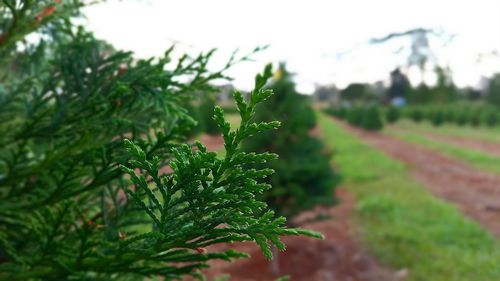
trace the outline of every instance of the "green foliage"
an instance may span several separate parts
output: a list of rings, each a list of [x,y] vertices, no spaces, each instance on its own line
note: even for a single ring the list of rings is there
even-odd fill
[[[413,121],[418,122],[422,121],[423,117],[423,116],[422,112],[418,109],[413,109],[410,113],[410,117]]]
[[[448,70],[438,66],[434,69],[437,77],[437,83],[434,87],[430,87],[424,84],[421,84],[415,88],[409,89],[408,102],[413,105],[422,104],[446,104],[454,101],[458,99],[458,92],[452,81],[451,76]]]
[[[393,106],[389,107],[386,113],[386,119],[388,123],[393,123],[399,120],[400,116],[401,115],[399,110],[395,107],[391,107]]]
[[[382,129],[384,124],[382,118],[381,114],[377,107],[372,106],[370,107],[354,107],[350,108],[338,109],[333,108],[325,111],[325,113],[332,115],[338,118],[345,118],[350,125],[365,129],[371,131],[377,131]]]
[[[470,114],[471,113],[467,111],[455,110],[453,114],[453,118],[449,119],[451,123],[452,122],[453,124],[453,122],[460,126],[463,126],[467,124],[469,119]]]
[[[340,91],[340,95],[341,99],[352,102],[359,100],[366,99],[369,95],[368,91],[368,87],[366,84],[354,83],[349,85],[344,89]]]
[[[490,127],[493,127],[497,125],[500,121],[500,115],[497,110],[491,109],[487,110],[485,110],[482,114],[481,119],[482,117],[482,121],[481,123],[485,124]]]
[[[430,102],[431,100],[431,90],[428,86],[424,84],[421,84],[415,88],[413,88],[409,91],[408,98],[408,103],[413,105],[422,104],[426,104]]]
[[[199,113],[199,117],[198,121],[202,131],[210,135],[216,135],[221,133],[215,121],[212,117],[214,109],[216,105],[215,101],[215,97],[211,95],[203,95],[200,100],[200,104],[198,108]]]
[[[67,1],[41,0],[36,1],[30,0],[2,0],[0,3],[0,57],[10,54],[11,55],[16,52],[16,48],[15,44],[24,40],[26,35],[32,32],[39,30],[46,32],[55,25],[63,24],[67,17],[72,16],[79,15],[79,9],[84,5],[84,1],[77,0]]]
[[[370,107],[368,108],[363,110],[362,113],[361,127],[366,130],[371,131],[377,131],[382,129],[383,127],[383,123],[380,112],[376,107]]]
[[[181,105],[187,110],[187,114],[192,117],[195,122],[196,120],[196,125],[194,125],[190,128],[188,129],[186,133],[186,137],[191,138],[195,137],[202,133],[203,133],[202,119],[198,106],[191,100],[187,100]]]
[[[348,111],[346,108],[342,107],[328,107],[323,110],[324,113],[334,116],[341,119],[345,119],[347,116]]]
[[[346,116],[348,123],[354,126],[361,127],[362,122],[363,118],[364,111],[360,108],[350,108],[347,113]]]
[[[478,110],[474,110],[469,113],[469,121],[470,125],[471,125],[475,127],[479,126],[481,122],[481,112]]]
[[[195,94],[194,100],[188,100],[184,106],[188,111],[189,115],[196,121],[196,125],[191,128],[188,135],[192,137],[204,133],[211,135],[216,135],[220,134],[220,130],[217,124],[213,118],[213,113],[216,106],[215,99],[212,92],[208,91],[207,92],[199,93]],[[227,113],[229,111],[223,110]]]
[[[445,69],[438,66],[435,70],[437,77],[437,85],[433,88],[432,99],[432,103],[439,103],[444,104],[452,102],[457,99],[457,93],[452,81],[451,74]]]
[[[266,180],[275,188],[264,194],[264,200],[279,214],[288,217],[294,216],[302,210],[310,208],[317,204],[330,204],[334,202],[334,187],[338,180],[337,176],[332,172],[329,161],[329,157],[318,138],[311,135],[311,130],[315,128],[316,120],[314,112],[307,97],[296,92],[291,76],[282,66],[278,71],[278,78],[269,86],[276,94],[270,98],[269,102],[261,105],[255,119],[260,122],[267,122],[271,120],[279,120],[282,124],[280,129],[262,134],[248,139],[243,146],[246,151],[256,151],[260,152],[269,151],[280,154],[280,160],[272,163],[271,167],[278,172]]]
[[[415,183],[403,164],[387,156],[382,152],[364,144],[355,136],[344,130],[340,125],[336,124],[329,118],[320,115],[319,121],[325,141],[329,146],[339,151],[334,156],[335,162],[341,167],[345,187],[356,196],[357,202],[355,213],[356,219],[360,224],[360,234],[372,253],[380,260],[395,268],[408,268],[408,275],[404,280],[413,281],[421,280],[436,281],[450,280],[473,281],[487,281],[500,279],[500,271],[498,267],[500,260],[500,243],[479,225],[466,217],[453,205],[437,199],[422,186]],[[440,132],[443,127],[433,129]],[[459,127],[456,131],[463,131]]]
[[[476,127],[479,126],[487,126],[492,127],[498,124],[500,120],[500,115],[497,108],[487,104],[465,102],[467,103],[452,103],[448,105],[442,105],[410,106],[406,108],[403,108],[403,116],[411,119],[417,122],[424,120],[430,121],[433,125],[438,126],[447,123],[456,124],[460,126],[468,125]]]
[[[444,120],[444,116],[443,112],[438,110],[430,113],[430,117],[429,118],[434,126],[438,126],[442,124],[443,124]]]
[[[272,96],[272,91],[263,88],[271,73],[270,67],[256,77],[255,86],[248,101],[235,94],[242,121],[236,131],[231,129],[220,108],[216,108],[214,118],[224,137],[225,156],[209,151],[200,143],[190,144],[185,141],[188,131],[195,123],[184,106],[191,98],[192,93],[212,90],[211,81],[225,77],[223,72],[237,60],[233,58],[220,71],[210,72],[206,67],[214,51],[192,57],[184,56],[174,63],[171,58],[172,48],[158,59],[135,60],[129,52],[115,51],[80,28],[71,27],[69,19],[55,12],[40,20],[60,19],[68,24],[68,28],[54,27],[51,44],[46,44],[42,54],[27,52],[22,55],[38,59],[26,59],[27,67],[13,73],[7,66],[10,78],[0,83],[0,280],[141,280],[162,277],[166,280],[180,280],[185,274],[202,279],[200,271],[212,259],[230,260],[247,256],[232,250],[208,253],[204,247],[214,244],[237,241],[252,241],[257,243],[267,257],[271,258],[270,244],[282,250],[286,247],[279,239],[279,235],[305,235],[320,237],[318,233],[300,229],[287,229],[284,217],[276,217],[258,197],[272,186],[262,181],[273,172],[268,167],[249,168],[253,163],[263,164],[276,158],[276,154],[241,152],[240,143],[248,137],[277,128],[278,122],[252,122],[255,106]],[[3,29],[17,17],[32,18],[30,13],[49,1],[3,1],[2,7],[21,14],[10,18],[2,14],[0,18],[2,32],[8,31],[9,40],[19,40],[31,26]],[[10,61],[17,55],[4,40],[0,45],[1,59]]]
[[[491,79],[489,85],[489,92],[487,98],[488,102],[493,105],[499,108],[500,104],[500,74],[495,74]]]

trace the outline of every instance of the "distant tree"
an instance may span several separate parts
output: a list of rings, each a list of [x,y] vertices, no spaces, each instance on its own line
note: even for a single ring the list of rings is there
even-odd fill
[[[486,108],[486,109],[480,112],[482,120],[482,122],[481,123],[486,125],[490,127],[496,126],[499,123],[500,119],[500,114],[499,114],[497,109],[490,108]]]
[[[197,122],[200,127],[201,131],[206,133],[212,135],[220,134],[220,130],[216,122],[212,117],[216,106],[216,97],[211,94],[202,94],[199,101],[198,109],[199,113]]]
[[[398,109],[396,107],[390,106],[392,107],[389,107],[386,113],[386,119],[388,123],[393,123],[397,121],[400,117],[400,113]]]
[[[477,101],[481,99],[482,98],[482,94],[480,90],[475,89],[471,87],[467,87],[463,89],[461,89],[461,94],[466,100],[473,101]]]
[[[390,73],[390,79],[391,83],[387,91],[387,95],[390,100],[391,100],[398,97],[406,98],[411,86],[407,77],[401,72],[399,68],[396,69]]]
[[[418,122],[422,121],[424,118],[422,111],[418,108],[413,108],[415,109],[410,110],[409,116],[413,121]]]
[[[368,87],[366,84],[358,83],[353,83],[349,85],[344,89],[340,91],[340,95],[341,99],[346,100],[352,102],[361,100],[367,97],[368,93]]]
[[[432,90],[425,84],[421,84],[415,88],[411,89],[408,95],[408,102],[411,104],[424,104],[429,103],[432,99]]]
[[[383,121],[380,112],[377,107],[371,106],[373,107],[364,108],[362,112],[361,127],[366,130],[373,131],[377,131],[382,129],[383,127]]]
[[[430,47],[428,35],[430,34],[442,39],[447,39],[442,37],[443,34],[440,34],[430,29],[418,28],[407,30],[407,31],[391,33],[381,38],[374,38],[369,42],[373,44],[378,44],[387,42],[395,38],[407,37],[411,37],[411,46],[408,58],[407,59],[407,66],[410,67],[415,66],[419,68],[421,76],[420,83],[424,83],[424,81],[426,66],[430,60],[434,58],[433,52]]]
[[[434,126],[439,126],[444,123],[445,119],[445,117],[443,111],[440,109],[435,109],[429,113],[429,117],[431,122]]]
[[[457,92],[452,80],[450,73],[445,69],[438,66],[434,69],[437,76],[437,82],[436,86],[432,90],[432,98],[431,98],[433,102],[442,103],[448,103],[456,100],[457,96]]]
[[[492,104],[492,105],[499,106],[500,108],[500,74],[495,74],[490,80],[488,87],[488,94],[487,98],[488,102]]]
[[[269,151],[280,155],[280,159],[271,165],[277,172],[267,179],[276,188],[264,195],[265,200],[278,214],[288,217],[292,217],[301,211],[310,208],[319,203],[330,204],[334,202],[334,187],[338,180],[337,176],[333,173],[330,164],[329,155],[325,153],[325,149],[321,141],[310,132],[316,125],[316,118],[308,97],[297,93],[291,74],[286,70],[285,66],[281,65],[276,76],[270,87],[276,94],[267,103],[262,105],[256,117],[257,121],[279,120],[282,125],[278,130],[268,132],[251,138],[243,144],[246,151]]]
[[[328,101],[332,102],[336,99],[337,99],[339,91],[338,90],[335,86],[317,86],[313,94],[314,97],[319,101]]]

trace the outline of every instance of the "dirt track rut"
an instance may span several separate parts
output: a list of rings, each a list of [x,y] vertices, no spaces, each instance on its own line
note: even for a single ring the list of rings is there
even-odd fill
[[[407,274],[405,269],[395,272],[382,265],[363,248],[359,240],[356,230],[351,221],[355,201],[352,195],[342,188],[338,188],[336,194],[340,204],[332,207],[319,207],[314,210],[303,213],[296,220],[296,225],[321,232],[325,236],[325,240],[320,240],[303,237],[286,237],[282,240],[287,246],[286,252],[279,254],[280,274],[276,275],[271,272],[269,263],[255,244],[243,243],[231,245],[219,245],[211,247],[207,251],[219,251],[229,247],[252,254],[252,258],[240,260],[233,263],[217,261],[211,263],[211,268],[205,271],[209,280],[225,274],[231,274],[231,281],[271,281],[280,276],[291,275],[291,280],[298,281],[394,281],[403,280]],[[201,140],[210,150],[216,151],[222,149],[222,139],[218,137],[202,136]],[[310,222],[311,218],[316,218],[320,214],[329,219]]]
[[[341,123],[347,129],[355,134],[368,144],[381,150],[391,157],[408,165],[410,172],[416,180],[423,184],[435,195],[447,201],[455,203],[461,211],[478,222],[495,236],[500,239],[500,175],[478,170],[460,160],[446,156],[436,151],[403,141],[394,137],[360,130]]]

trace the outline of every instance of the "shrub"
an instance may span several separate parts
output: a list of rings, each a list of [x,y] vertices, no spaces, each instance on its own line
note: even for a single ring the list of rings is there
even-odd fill
[[[383,127],[383,123],[381,115],[379,110],[375,107],[370,107],[362,110],[361,121],[361,127],[366,130],[373,131],[377,131],[382,129]]]
[[[347,115],[346,113],[348,123],[352,125],[357,127],[361,127],[362,125],[364,110],[363,110],[359,108],[351,108],[347,111]]]
[[[389,107],[386,113],[386,119],[388,123],[393,123],[400,119],[400,112],[397,108],[393,107]]]
[[[483,121],[481,122],[490,127],[496,126],[498,124],[499,120],[499,115],[495,110],[491,110],[491,109],[483,112],[482,117]]]
[[[443,124],[444,122],[444,115],[442,111],[438,110],[433,110],[435,111],[431,111],[429,115],[430,117],[431,123],[435,126],[439,126]]]
[[[445,109],[443,113],[443,121],[447,123],[455,123],[456,121],[456,113],[451,109]]]
[[[469,117],[468,121],[469,123],[469,124],[475,127],[479,126],[481,123],[481,115],[479,111],[478,110],[474,110],[468,115]]]
[[[345,119],[347,115],[347,109],[344,107],[340,107],[337,112],[337,117],[343,119]]]
[[[213,112],[216,106],[215,97],[208,95],[203,95],[200,101],[200,104],[198,108],[199,116],[198,122],[201,130],[202,131],[210,135],[216,135],[221,133],[215,121],[212,117],[213,116]]]
[[[457,125],[462,126],[466,125],[469,118],[468,115],[467,111],[463,110],[461,110],[456,113],[455,122]]]
[[[187,138],[191,138],[195,137],[200,134],[203,133],[203,125],[201,121],[202,119],[200,112],[198,107],[189,100],[182,105],[187,111],[187,114],[191,117],[196,121],[196,122],[197,123],[187,130],[186,135]]]
[[[410,117],[413,121],[418,122],[422,121],[423,119],[423,112],[422,114],[421,110],[417,109],[412,109],[410,113]]]
[[[328,107],[323,110],[323,112],[329,115],[336,117],[340,119],[346,119],[347,115],[347,109],[343,107]]]

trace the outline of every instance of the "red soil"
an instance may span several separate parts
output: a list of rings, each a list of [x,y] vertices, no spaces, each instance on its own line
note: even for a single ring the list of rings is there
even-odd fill
[[[428,133],[424,133],[425,136],[437,141],[444,142],[459,146],[476,150],[500,157],[500,144],[481,140],[467,138],[446,136],[437,134]]]
[[[240,260],[233,263],[221,262],[215,262],[211,264],[211,268],[205,272],[209,280],[213,280],[215,277],[227,274],[231,276],[230,280],[245,281],[268,281],[275,280],[280,276],[289,275],[293,281],[325,281],[329,280],[372,281],[380,281],[401,280],[405,275],[404,271],[397,273],[392,272],[375,261],[361,246],[356,232],[351,223],[351,216],[354,206],[354,200],[351,194],[342,189],[338,189],[337,195],[341,202],[334,208],[320,207],[312,211],[304,213],[297,220],[307,221],[319,214],[329,216],[324,220],[299,224],[301,227],[321,232],[325,237],[324,241],[303,237],[285,237],[283,240],[287,246],[287,250],[279,254],[278,261],[280,269],[280,274],[276,275],[272,273],[270,262],[266,260],[254,244],[237,244],[232,246],[238,250],[250,253],[253,258]]]
[[[208,151],[218,151],[222,149],[223,147],[223,140],[221,136],[219,135],[213,135],[215,136],[209,135],[202,135],[199,139],[201,143],[205,145],[206,146]]]
[[[464,213],[478,222],[495,236],[500,238],[500,175],[478,170],[457,159],[446,156],[436,151],[403,141],[393,137],[377,133],[368,132],[353,128],[342,122],[344,127],[358,136],[366,143],[381,150],[393,158],[407,164],[412,175],[435,195],[456,205]]]
[[[272,274],[270,262],[265,259],[256,245],[252,243],[241,243],[230,245],[218,245],[209,247],[208,251],[222,250],[229,247],[252,254],[252,258],[239,260],[233,263],[218,261],[211,262],[211,267],[204,272],[210,280],[228,273],[231,277],[230,280],[243,281],[269,281],[274,280],[281,276],[289,275],[293,281],[325,281],[329,280],[356,281],[383,281],[402,280],[406,274],[404,270],[400,272],[395,273],[382,266],[363,249],[351,221],[351,217],[355,204],[354,197],[343,189],[337,189],[337,196],[340,202],[334,207],[319,207],[312,211],[305,212],[293,222],[300,227],[319,231],[325,236],[325,240],[320,240],[303,237],[286,237],[282,239],[287,246],[287,250],[279,254],[278,260],[280,271],[279,275]],[[219,150],[222,146],[222,139],[216,137],[202,136],[201,141],[211,150]],[[327,219],[319,220],[314,220],[319,215]]]

